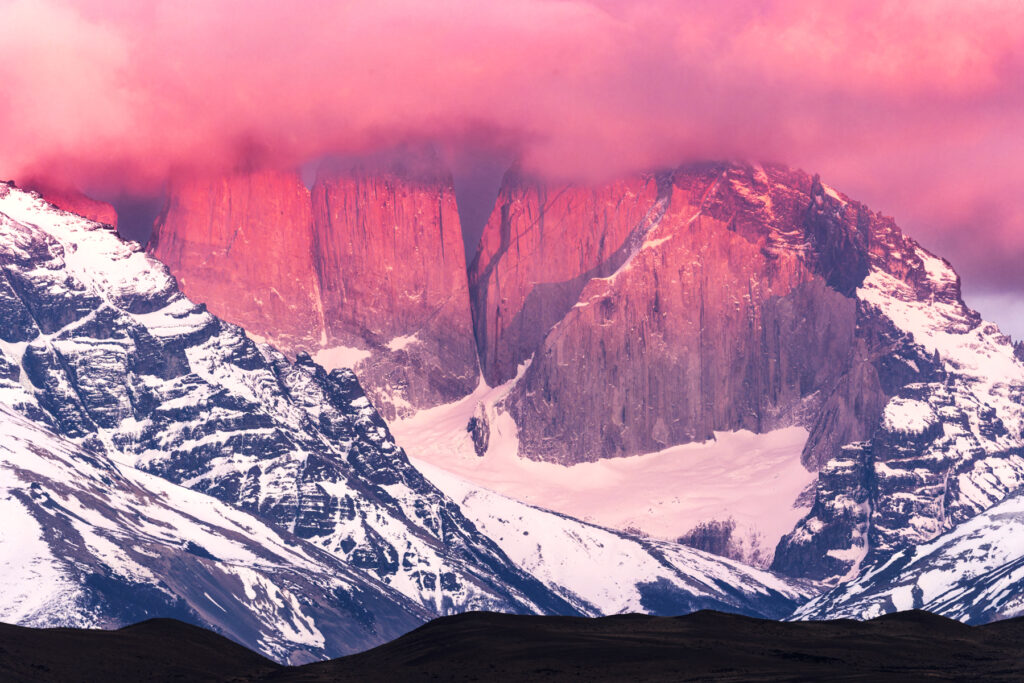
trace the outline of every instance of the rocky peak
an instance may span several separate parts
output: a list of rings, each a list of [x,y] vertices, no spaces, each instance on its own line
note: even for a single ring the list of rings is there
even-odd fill
[[[273,340],[285,349],[308,348],[322,340],[323,325],[319,307],[319,283],[313,270],[312,233],[309,194],[297,174],[271,171],[254,171],[209,178],[179,178],[171,183],[167,204],[157,220],[147,251],[170,267],[185,295],[205,304],[212,313],[246,328],[250,333]]]

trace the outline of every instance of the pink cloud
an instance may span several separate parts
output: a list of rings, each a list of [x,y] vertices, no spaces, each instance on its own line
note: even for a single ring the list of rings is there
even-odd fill
[[[328,153],[365,151],[400,140],[435,139],[455,147],[494,135],[496,148],[517,147],[527,167],[553,177],[598,178],[702,157],[775,159],[822,172],[834,185],[894,215],[928,243],[949,244],[982,208],[990,218],[982,240],[998,240],[1000,252],[1024,256],[1024,227],[1013,203],[1024,185],[1020,130],[1024,130],[1024,5],[1014,0],[912,3],[871,0],[694,2],[671,0],[459,0],[310,1],[295,5],[265,0],[119,2],[114,0],[0,0],[0,175],[48,174],[111,190],[145,191],[160,184],[172,169],[234,165],[243,159],[291,165]],[[988,278],[974,256],[966,269]]]

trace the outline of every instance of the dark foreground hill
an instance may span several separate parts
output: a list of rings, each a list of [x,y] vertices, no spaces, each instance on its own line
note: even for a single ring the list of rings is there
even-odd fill
[[[172,619],[153,619],[117,630],[56,629],[36,629],[0,624],[0,680],[13,682],[18,681],[212,681],[256,680],[280,669],[277,664],[213,632]]]
[[[0,680],[98,681],[102,680],[437,681],[577,680],[598,681],[747,681],[1024,680],[1024,618],[975,627],[923,612],[898,613],[866,622],[849,621],[782,623],[706,611],[675,618],[628,615],[595,619],[472,613],[438,619],[388,644],[360,654],[296,668],[278,666],[210,632],[170,620],[149,621],[117,631],[36,630],[10,626],[0,626]]]

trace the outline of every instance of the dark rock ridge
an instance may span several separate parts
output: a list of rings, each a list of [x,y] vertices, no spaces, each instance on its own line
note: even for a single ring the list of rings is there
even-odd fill
[[[1024,671],[1020,641],[1024,625],[1018,620],[973,627],[924,612],[911,612],[867,621],[773,622],[703,610],[683,617],[663,618],[632,614],[590,619],[482,614],[459,615],[436,620],[385,646],[336,661],[311,664],[288,673],[299,681],[467,680],[472,678],[521,681],[544,680],[747,681],[848,680],[875,681],[929,680],[1017,680]]]
[[[206,304],[213,313],[242,326],[291,355],[306,350],[328,367],[354,367],[376,408],[388,419],[461,398],[476,389],[478,378],[460,224],[450,175],[437,167],[436,160],[419,169],[398,165],[335,168],[321,172],[310,193],[293,173],[246,172],[211,180],[174,183],[166,209],[155,227],[149,251],[168,265],[189,297]]]
[[[0,656],[0,672],[6,681],[58,680],[68,683],[73,681],[128,680],[159,682],[184,680],[216,682],[253,680],[275,672],[280,668],[273,662],[214,633],[173,619],[154,619],[112,631],[89,629],[38,629],[0,624],[0,640],[3,644],[3,652]]]

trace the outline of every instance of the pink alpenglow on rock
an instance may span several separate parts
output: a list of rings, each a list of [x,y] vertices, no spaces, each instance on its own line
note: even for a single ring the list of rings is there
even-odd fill
[[[349,168],[321,172],[310,193],[295,173],[247,172],[209,180],[173,184],[166,210],[158,220],[149,250],[168,265],[189,297],[207,304],[211,311],[291,354],[307,350],[325,367],[353,367],[374,404],[388,420],[460,398],[476,389],[478,378],[461,228],[451,179],[447,172],[428,165],[427,170],[392,166],[373,170]]]

